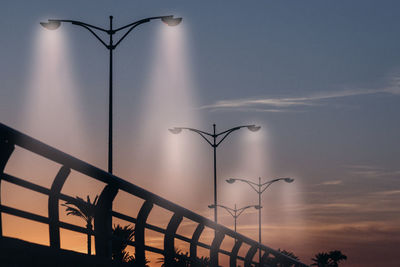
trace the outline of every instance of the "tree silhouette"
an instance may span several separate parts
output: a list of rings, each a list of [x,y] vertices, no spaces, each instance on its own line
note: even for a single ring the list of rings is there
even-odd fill
[[[268,256],[265,263],[264,264],[265,266],[278,267],[283,267],[292,266],[293,264],[288,259],[281,257],[274,257]],[[292,252],[286,250],[282,250],[279,248],[278,247],[278,252],[291,258],[297,260],[300,258],[297,256]]]
[[[329,254],[324,252],[323,252],[316,254],[311,260],[315,262],[310,266],[327,267],[329,266],[329,262],[330,258]]]
[[[94,218],[96,204],[97,204],[98,197],[97,194],[95,198],[92,203],[89,195],[87,195],[87,197],[86,201],[80,197],[76,196],[76,201],[72,202],[67,201],[65,204],[61,205],[66,207],[66,209],[67,215],[71,215],[79,217],[86,221],[86,227],[89,231],[87,234],[87,252],[90,256],[91,254],[91,235],[90,231],[92,231],[93,225],[92,223]]]
[[[112,240],[112,259],[117,262],[124,263],[132,264],[133,266],[137,266],[136,260],[134,256],[129,254],[129,253],[126,249],[129,243],[133,241],[135,231],[133,227],[129,225],[121,226],[118,224],[113,226],[113,234],[114,238]],[[150,262],[145,259],[146,265],[143,267],[148,267],[147,263]]]
[[[337,250],[332,251],[328,252],[330,253],[322,252],[315,255],[315,258],[311,258],[313,259],[311,260],[315,262],[310,266],[327,267],[336,267],[340,266],[338,264],[340,261],[347,260],[347,256],[343,254],[342,253],[342,252],[338,250]]]
[[[286,250],[282,250],[279,248],[278,247],[278,252],[280,252],[280,253],[289,257],[296,260],[299,260],[299,257],[297,256],[292,252]]]
[[[202,257],[200,258],[196,257],[195,260],[192,260],[189,255],[188,252],[184,253],[179,250],[180,249],[175,249],[175,255],[172,263],[174,267],[206,267],[210,266],[210,262],[208,257]],[[164,267],[166,266],[165,262],[165,258],[159,258],[157,262],[163,264],[160,266]]]
[[[329,254],[331,261],[332,261],[331,264],[332,267],[338,267],[338,263],[341,261],[347,260],[347,256],[343,254],[342,253],[340,250],[333,250],[335,251],[330,251]]]

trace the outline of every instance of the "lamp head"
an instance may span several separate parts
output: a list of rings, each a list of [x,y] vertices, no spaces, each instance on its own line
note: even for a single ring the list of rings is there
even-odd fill
[[[56,20],[48,20],[48,22],[40,22],[40,25],[49,30],[55,30],[60,27],[61,23],[60,21]]]
[[[171,129],[168,129],[171,133],[175,134],[179,134],[182,130],[182,128],[175,127]]]
[[[233,178],[229,178],[231,179],[228,179],[225,181],[231,184],[232,184],[237,180]]]
[[[258,210],[259,210],[263,207],[259,205],[255,205],[254,208]]]
[[[175,26],[181,23],[182,19],[183,18],[173,18],[173,16],[166,16],[161,18],[162,21],[169,26]]]
[[[261,127],[262,126],[251,125],[246,127],[251,131],[254,132],[258,131]]]
[[[208,205],[208,208],[212,209],[216,207],[213,203],[212,205]]]
[[[291,183],[295,180],[292,178],[284,178],[283,180],[288,183]]]

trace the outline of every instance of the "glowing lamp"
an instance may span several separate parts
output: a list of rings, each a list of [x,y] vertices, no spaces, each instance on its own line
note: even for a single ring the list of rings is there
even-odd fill
[[[182,19],[183,18],[173,18],[173,16],[166,16],[161,18],[162,21],[169,26],[175,26],[181,23]]]
[[[181,128],[174,127],[176,128],[168,129],[171,133],[175,134],[179,134],[182,130]]]
[[[246,127],[251,131],[254,132],[258,131],[261,127],[262,126],[251,125]]]
[[[40,25],[49,30],[55,30],[60,27],[61,23],[60,21],[54,20],[50,20],[47,22],[40,22]]]
[[[288,183],[291,183],[295,180],[292,178],[284,178],[283,180]]]
[[[233,184],[236,180],[237,179],[229,178],[231,179],[228,179],[225,181],[231,184]]]

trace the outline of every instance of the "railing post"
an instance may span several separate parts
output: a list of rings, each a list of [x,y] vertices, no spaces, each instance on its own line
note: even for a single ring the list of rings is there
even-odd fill
[[[0,207],[1,205],[1,183],[2,175],[4,171],[6,165],[11,155],[14,150],[14,144],[8,143],[10,142],[6,139],[2,137],[0,140]],[[3,236],[2,231],[2,220],[1,211],[0,213],[0,238]]]
[[[238,240],[234,242],[236,243],[235,244],[231,252],[230,259],[230,267],[236,267],[237,259],[237,255],[240,248],[242,244],[242,241]]]
[[[153,203],[152,202],[147,200],[143,204],[139,212],[137,217],[137,221],[135,227],[135,256],[137,263],[138,266],[145,266],[146,261],[145,254],[145,230],[146,222],[150,212],[151,211],[153,207]]]
[[[198,241],[205,227],[204,228],[204,224],[200,223],[196,228],[192,236],[192,238],[190,244],[190,257],[193,263],[194,262],[197,260],[197,247]]]
[[[268,257],[270,253],[267,251],[263,254],[263,255],[261,259],[261,263],[260,266],[264,266],[261,264],[264,264],[267,260]]]
[[[171,217],[171,218],[167,227],[166,230],[164,238],[164,252],[165,266],[168,267],[174,267],[174,261],[173,261],[175,254],[175,250],[174,241],[176,232],[183,218],[182,216],[176,213]]]
[[[107,185],[103,190],[98,200],[95,213],[94,223],[95,241],[96,255],[110,259],[112,258],[112,203],[115,197],[118,192],[118,188],[110,185]]]
[[[252,263],[252,260],[257,251],[258,247],[258,244],[256,245],[251,246],[247,253],[245,257],[245,260],[244,267],[251,267]]]
[[[210,254],[210,262],[211,266],[218,266],[218,259],[219,249],[221,244],[223,240],[225,235],[220,231],[217,231],[216,229],[215,236],[211,245]]]
[[[49,196],[48,203],[49,228],[50,243],[50,247],[58,249],[60,248],[60,241],[59,218],[59,196],[62,188],[67,178],[71,171],[68,167],[63,166],[59,171],[54,180],[51,187],[51,192]]]

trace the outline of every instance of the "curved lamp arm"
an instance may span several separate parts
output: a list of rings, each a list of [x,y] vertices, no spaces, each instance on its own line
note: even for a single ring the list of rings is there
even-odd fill
[[[108,31],[108,30],[92,25],[84,22],[73,20],[66,20],[52,19],[48,19],[49,23],[56,22],[66,22],[74,24],[74,25],[85,26],[89,28],[91,28],[102,31],[107,33]]]
[[[143,19],[139,21],[133,23],[129,25],[132,25],[130,29],[119,39],[115,45],[113,45],[113,49],[117,47],[121,42],[133,29],[142,24],[149,22],[150,20],[148,17],[147,19]],[[125,28],[129,26],[125,26],[126,27],[119,28],[121,29],[114,30],[114,33],[120,30]]]
[[[117,32],[126,28],[131,27],[120,39],[114,46],[113,48],[117,47],[120,42],[136,27],[139,25],[149,22],[152,20],[160,19],[168,25],[171,26],[175,26],[179,24],[182,20],[182,18],[173,18],[173,15],[170,15],[166,16],[161,16],[151,17],[139,20],[132,23],[131,23],[112,31],[111,34],[113,34]]]
[[[188,130],[196,133],[200,135],[206,142],[212,146],[214,146],[211,142],[205,135],[212,136],[210,137],[214,136],[211,134],[197,129],[185,127],[175,127],[171,129],[169,129],[170,132],[174,134],[178,134],[183,130]]]
[[[208,206],[209,208],[213,208],[220,207],[226,210],[233,218],[237,218],[236,213],[237,210],[235,210],[231,208],[227,207],[223,205],[218,204],[216,205],[213,204]]]
[[[247,183],[248,185],[258,193],[260,193],[258,188],[259,186],[259,184],[257,184],[251,181],[243,179],[231,178],[225,181],[232,184],[236,181],[239,181]]]
[[[137,24],[141,24],[147,22],[151,20],[159,19],[163,20],[164,19],[174,19],[172,14],[167,16],[162,16],[150,17],[136,21],[121,27],[114,30],[114,32],[117,32],[124,29]],[[180,18],[175,18],[175,20],[182,19]]]
[[[216,145],[217,146],[231,133],[242,128],[247,128],[252,131],[257,131],[261,128],[260,126],[252,125],[241,125],[243,126],[238,126],[224,131],[220,133],[216,134],[216,138],[217,137],[221,135],[225,135],[222,138]]]
[[[248,180],[235,178],[230,178],[225,181],[231,184],[235,182],[235,181],[239,181],[247,183],[252,188],[258,193],[260,194],[264,192],[270,185],[278,181],[280,181],[282,180],[288,183],[291,183],[295,180],[292,178],[279,178],[271,180],[261,184],[258,184]],[[266,186],[263,188],[261,187]]]
[[[109,34],[110,34],[108,30],[89,24],[80,21],[70,20],[65,20],[49,19],[47,23],[45,22],[41,22],[40,24],[44,27],[48,29],[53,30],[57,29],[60,26],[61,22],[65,22],[70,23],[74,25],[80,26],[86,29],[98,39],[106,48],[111,49],[92,29],[94,29],[105,32]]]
[[[236,217],[237,219],[246,209],[254,207],[256,209],[261,209],[262,207],[258,205],[248,205],[250,206],[246,206],[236,210],[237,214]]]
[[[291,183],[295,180],[292,178],[276,178],[278,179],[274,179],[266,182],[260,185],[261,188],[262,186],[266,185],[261,191],[262,194],[270,185],[274,183],[282,180],[288,183]]]

